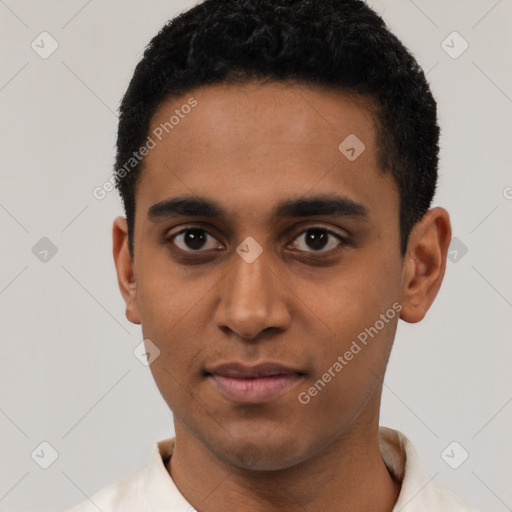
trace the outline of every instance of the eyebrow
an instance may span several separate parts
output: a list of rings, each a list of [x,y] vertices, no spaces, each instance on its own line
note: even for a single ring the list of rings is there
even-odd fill
[[[289,199],[277,205],[271,213],[273,219],[308,217],[313,216],[352,217],[356,218],[367,219],[369,211],[364,205],[358,203],[347,197],[334,195],[320,195],[311,197],[301,197]],[[162,220],[179,217],[201,217],[223,219],[227,219],[230,214],[215,201],[204,197],[184,196],[164,200],[151,206],[148,210],[148,217],[150,221],[155,222]]]

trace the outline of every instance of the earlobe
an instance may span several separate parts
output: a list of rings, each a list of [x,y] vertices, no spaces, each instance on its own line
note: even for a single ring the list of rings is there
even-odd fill
[[[432,208],[424,216],[414,227],[410,236],[404,263],[402,285],[402,309],[400,318],[407,322],[413,323],[421,321],[432,304],[440,288],[445,273],[448,249],[451,237],[451,226],[448,212],[442,208]]]
[[[138,311],[136,297],[136,282],[133,263],[129,250],[128,241],[128,230],[126,218],[118,217],[114,220],[112,232],[113,244],[113,254],[116,270],[119,288],[126,304],[126,316],[129,321],[135,324],[141,323]]]

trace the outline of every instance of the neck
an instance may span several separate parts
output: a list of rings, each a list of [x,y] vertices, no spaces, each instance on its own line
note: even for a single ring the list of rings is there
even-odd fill
[[[257,471],[237,468],[219,459],[179,421],[175,421],[176,446],[167,468],[177,487],[187,500],[200,512],[211,512],[221,510],[243,510],[247,512],[269,512],[300,509],[309,510],[347,510],[391,512],[400,492],[400,484],[393,479],[381,457],[377,419],[371,429],[359,423],[313,457],[291,467],[275,471]]]

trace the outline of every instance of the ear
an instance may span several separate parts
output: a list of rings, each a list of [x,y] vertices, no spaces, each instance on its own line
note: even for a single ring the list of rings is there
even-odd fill
[[[112,233],[113,241],[113,255],[116,268],[118,282],[121,293],[126,304],[126,316],[129,321],[135,324],[141,323],[138,311],[136,299],[136,283],[133,262],[129,251],[128,240],[128,228],[126,219],[122,217],[118,217],[114,220]]]
[[[445,273],[448,249],[451,238],[451,226],[448,212],[442,208],[438,207],[429,210],[424,216],[414,227],[410,235],[405,258],[402,279],[402,308],[400,318],[407,322],[414,323],[421,321],[433,302],[440,288]]]

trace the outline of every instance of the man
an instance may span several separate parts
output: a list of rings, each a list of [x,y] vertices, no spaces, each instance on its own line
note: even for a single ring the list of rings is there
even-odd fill
[[[444,275],[451,231],[448,213],[442,208],[429,209],[436,188],[439,132],[435,103],[421,68],[375,12],[360,0],[206,0],[168,23],[151,42],[137,68],[121,105],[115,178],[127,213],[113,222],[113,250],[119,284],[130,322],[141,324],[152,374],[174,417],[175,436],[155,444],[149,467],[89,498],[74,511],[298,511],[469,511],[464,504],[421,471],[413,447],[403,434],[379,426],[379,411],[384,375],[399,319],[412,323],[421,321],[437,295]]]

